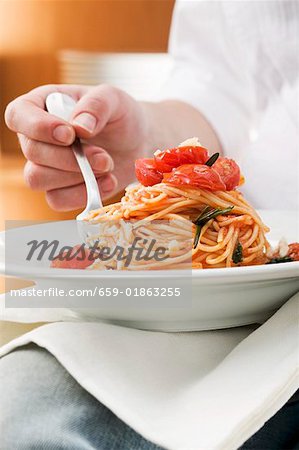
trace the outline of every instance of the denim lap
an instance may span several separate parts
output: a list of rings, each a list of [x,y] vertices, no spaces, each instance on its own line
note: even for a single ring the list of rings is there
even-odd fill
[[[0,360],[0,396],[1,400],[0,421],[0,450],[61,450],[162,450],[160,447],[148,441],[123,422],[107,408],[81,387],[56,359],[50,353],[34,344],[31,344],[14,350]],[[266,423],[264,427],[247,441],[239,450],[299,450],[299,401],[291,401]]]

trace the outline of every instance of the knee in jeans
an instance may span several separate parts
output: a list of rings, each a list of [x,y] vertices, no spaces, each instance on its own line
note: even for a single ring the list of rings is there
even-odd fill
[[[51,420],[47,420],[47,416],[55,413],[51,409],[51,404],[54,408],[55,396],[59,394],[59,383],[61,383],[64,372],[55,358],[45,350],[32,344],[19,349],[3,357],[0,361],[0,392],[1,404],[0,421],[1,449],[6,450],[29,449],[38,448],[39,435],[43,435],[43,442],[46,438],[46,434],[51,433]]]

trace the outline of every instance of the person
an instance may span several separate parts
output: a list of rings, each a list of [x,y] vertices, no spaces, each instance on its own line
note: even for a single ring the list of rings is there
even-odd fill
[[[6,109],[5,118],[8,127],[18,134],[21,147],[27,161],[24,173],[26,182],[32,189],[44,191],[49,204],[53,209],[64,211],[85,207],[86,195],[82,177],[70,147],[76,135],[84,140],[85,151],[94,171],[104,199],[108,198],[134,180],[134,159],[151,154],[155,149],[171,147],[191,136],[198,136],[201,143],[214,152],[221,152],[242,161],[247,181],[246,194],[256,207],[295,209],[298,205],[298,118],[296,102],[298,91],[298,2],[291,0],[278,0],[274,2],[177,1],[175,8],[170,38],[170,51],[174,60],[174,66],[168,81],[153,102],[137,101],[126,93],[112,86],[50,85],[38,87],[12,101]],[[154,449],[159,448],[133,431],[85,391],[47,351],[31,345],[8,354],[0,363],[3,414],[4,448],[95,448]],[[299,404],[296,396],[241,448],[252,449],[299,448],[298,423]],[[45,97],[55,91],[67,93],[77,101],[70,124],[45,112]],[[28,381],[26,394],[31,396],[31,407],[19,396],[24,378]],[[82,423],[73,422],[70,405],[79,415]],[[42,432],[35,432],[36,407]],[[50,370],[52,374],[51,380],[42,376]],[[62,419],[63,427],[54,418],[56,414]],[[55,395],[57,385],[66,387]]]

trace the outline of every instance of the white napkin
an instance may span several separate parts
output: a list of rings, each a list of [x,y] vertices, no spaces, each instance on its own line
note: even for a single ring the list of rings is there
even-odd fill
[[[218,449],[237,449],[283,406],[299,386],[299,352],[298,348],[299,324],[298,318],[299,304],[298,293],[264,324],[257,329],[250,327],[191,333],[167,333],[140,331],[102,323],[55,323],[43,326],[5,345],[0,352],[1,356],[17,347],[32,342],[50,351],[82,386],[130,426],[150,441],[171,450]]]

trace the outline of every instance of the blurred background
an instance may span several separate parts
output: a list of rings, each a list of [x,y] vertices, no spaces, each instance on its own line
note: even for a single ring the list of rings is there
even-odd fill
[[[51,210],[46,204],[43,193],[32,192],[25,186],[22,176],[24,161],[15,135],[5,127],[3,116],[6,105],[16,97],[39,85],[51,83],[73,83],[88,84],[109,83],[126,90],[137,98],[148,99],[160,86],[171,68],[171,62],[166,52],[174,0],[0,0],[0,159],[1,169],[0,183],[0,228],[4,229],[4,220],[52,220],[73,218],[77,212],[58,213]]]
[[[5,127],[3,115],[6,105],[13,99],[39,85],[51,83],[75,83],[88,84],[109,83],[126,90],[137,98],[148,99],[160,86],[170,70],[171,64],[167,55],[167,45],[174,0],[0,0],[0,230],[5,229],[5,220],[61,220],[74,218],[78,212],[60,213],[50,210],[41,192],[33,192],[24,184],[22,172],[25,161],[20,150],[16,136]],[[18,323],[0,322],[0,345],[36,326]],[[15,278],[13,287],[17,289],[33,283]],[[4,278],[0,276],[0,292],[6,292]]]

